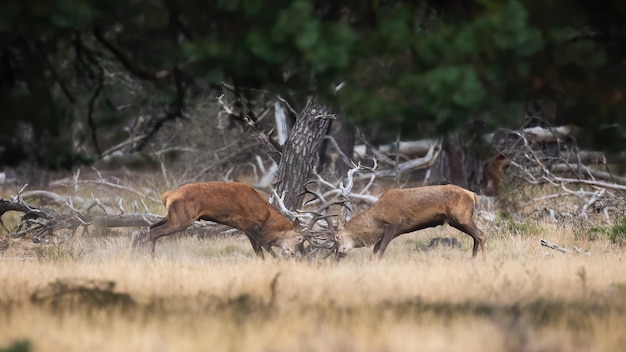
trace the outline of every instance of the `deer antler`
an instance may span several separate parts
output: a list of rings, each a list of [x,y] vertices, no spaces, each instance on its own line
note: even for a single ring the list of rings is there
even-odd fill
[[[330,213],[328,212],[331,207],[337,205],[341,205],[352,211],[351,205],[347,197],[340,193],[334,193],[334,199],[327,201],[325,196],[320,191],[316,191],[309,188],[309,185],[314,184],[319,184],[320,177],[318,175],[318,181],[312,180],[307,182],[304,186],[304,191],[300,195],[310,194],[314,196],[303,204],[306,205],[315,202],[320,202],[320,206],[315,210],[301,210],[298,212],[312,214],[312,217],[308,224],[306,232],[310,232],[315,224],[320,220],[325,220],[334,216],[339,216],[339,213]],[[328,229],[330,227],[330,223],[326,221]]]
[[[373,168],[366,167],[359,164],[352,163],[353,168],[348,172],[345,185],[343,181],[336,185],[326,180],[317,174],[317,179],[307,182],[304,186],[304,190],[300,195],[310,194],[314,197],[306,201],[303,205],[312,204],[319,201],[320,205],[316,210],[303,210],[299,212],[311,214],[311,218],[304,233],[305,238],[313,249],[308,254],[313,254],[320,249],[330,250],[326,257],[333,253],[337,252],[337,246],[334,236],[337,228],[328,219],[333,217],[337,217],[337,222],[340,223],[349,219],[354,211],[350,198],[353,194],[351,192],[354,185],[353,178],[355,173],[360,172],[369,172],[376,167],[376,161]],[[346,209],[346,213],[341,216],[341,210],[338,212],[329,212],[334,205],[341,205],[341,207]],[[326,187],[331,190],[325,193],[321,191],[322,187]],[[313,230],[316,225],[322,227],[322,230]],[[317,189],[311,189],[313,184],[317,184]],[[325,220],[325,226],[320,224],[320,220]]]

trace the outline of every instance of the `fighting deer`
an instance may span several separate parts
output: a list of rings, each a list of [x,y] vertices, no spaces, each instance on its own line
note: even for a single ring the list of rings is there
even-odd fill
[[[277,255],[272,251],[271,246],[280,247],[286,255],[291,256],[295,255],[296,251],[300,251],[304,238],[300,231],[297,220],[293,223],[272,206],[252,187],[243,183],[231,182],[205,182],[199,183],[186,184],[175,190],[166,192],[161,197],[163,203],[167,210],[167,217],[154,224],[150,228],[151,253],[154,258],[156,240],[184,230],[190,226],[197,220],[211,221],[229,226],[243,231],[250,241],[256,256],[263,258],[263,248],[275,257]]]
[[[427,186],[408,189],[391,189],[382,194],[374,205],[347,222],[343,228],[338,230],[334,237],[338,252],[338,257],[345,256],[351,249],[374,245],[373,253],[381,258],[391,240],[399,235],[430,227],[441,225],[446,223],[469,235],[473,238],[473,258],[477,255],[479,246],[484,260],[485,256],[484,245],[486,238],[484,234],[473,222],[474,209],[479,198],[475,193],[455,185],[441,185],[439,186]]]

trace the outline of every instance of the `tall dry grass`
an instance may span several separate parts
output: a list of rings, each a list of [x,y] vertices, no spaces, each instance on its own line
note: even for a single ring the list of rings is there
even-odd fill
[[[292,261],[256,259],[247,241],[233,238],[203,240],[173,236],[158,243],[156,260],[131,256],[129,240],[123,238],[79,239],[61,245],[25,249],[15,243],[0,254],[0,347],[27,340],[34,351],[200,351],[612,351],[620,351],[626,344],[626,267],[624,251],[602,237],[593,241],[572,235],[572,228],[538,222],[530,233],[521,234],[512,230],[482,225],[489,234],[487,261],[472,259],[470,238],[449,227],[441,227],[409,234],[392,241],[383,260],[370,259],[371,248],[355,250],[342,261]],[[433,236],[455,236],[463,242],[463,250],[443,249],[427,252],[418,250]],[[563,254],[538,245],[541,237],[570,248],[575,245],[591,251],[591,255]]]

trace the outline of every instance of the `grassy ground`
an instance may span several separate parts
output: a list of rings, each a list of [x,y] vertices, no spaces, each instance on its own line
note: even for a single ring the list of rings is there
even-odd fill
[[[130,255],[130,241],[123,237],[100,239],[78,238],[58,246],[24,248],[21,242],[11,242],[11,246],[0,253],[0,346],[7,347],[26,341],[34,351],[98,351],[398,351],[619,351],[626,345],[626,267],[624,251],[602,237],[592,241],[572,234],[572,229],[537,222],[532,233],[521,234],[481,224],[490,235],[487,260],[472,259],[470,238],[449,227],[425,230],[392,241],[383,260],[370,260],[371,249],[357,249],[339,263],[332,261],[308,261],[256,260],[247,241],[235,238],[218,239],[172,238],[158,242],[156,260]],[[441,249],[430,252],[418,251],[433,236],[454,236],[462,241],[464,249]],[[592,251],[590,255],[564,254],[539,246],[540,237],[567,247],[577,246]]]

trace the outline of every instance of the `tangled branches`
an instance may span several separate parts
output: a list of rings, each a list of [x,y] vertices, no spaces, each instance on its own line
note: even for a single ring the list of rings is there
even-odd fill
[[[517,210],[526,213],[544,213],[552,219],[569,218],[589,219],[594,214],[600,214],[607,222],[615,215],[621,215],[626,179],[612,174],[608,166],[604,154],[600,152],[579,150],[573,131],[562,128],[534,128],[516,131],[502,131],[496,149],[508,158],[509,166],[507,173],[509,185],[505,198],[514,199]],[[525,184],[536,186],[532,191]]]

